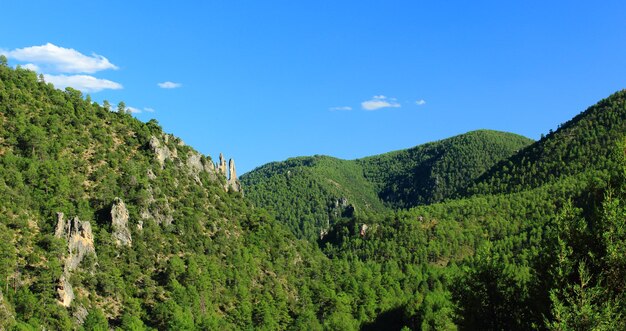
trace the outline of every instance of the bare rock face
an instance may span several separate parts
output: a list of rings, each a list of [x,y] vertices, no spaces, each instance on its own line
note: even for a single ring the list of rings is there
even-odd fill
[[[115,240],[117,245],[130,246],[132,245],[131,233],[128,226],[129,216],[128,211],[123,201],[119,198],[115,198],[114,202],[111,209],[111,217],[112,221],[113,237]]]
[[[322,240],[327,236],[329,231],[327,230],[329,229],[320,229],[319,239]]]
[[[242,190],[241,185],[237,178],[235,163],[234,159],[230,159],[228,163],[228,169],[226,166],[226,162],[224,157],[222,153],[220,153],[219,158],[219,163],[215,166],[217,166],[217,173],[222,176],[226,179],[226,183],[224,186],[225,191],[231,190],[243,193]]]
[[[166,226],[170,226],[174,221],[172,214],[172,211],[167,200],[166,202],[158,207],[159,208],[143,209],[140,213],[140,217],[145,220],[153,219],[157,224]],[[141,222],[137,225],[139,230],[143,230],[143,222],[139,221]]]
[[[235,163],[233,159],[229,159],[229,175],[228,180],[227,182],[229,187],[233,190],[237,192],[241,192],[241,185],[237,178],[236,171]]]
[[[66,239],[68,246],[68,252],[64,259],[64,270],[62,275],[59,280],[57,291],[59,298],[59,304],[69,308],[74,298],[74,294],[72,286],[69,282],[72,271],[76,269],[85,256],[89,254],[95,254],[94,240],[91,226],[88,221],[82,222],[76,217],[71,221],[66,221],[64,217],[63,213],[57,213],[57,224],[55,232],[55,236]]]
[[[217,168],[219,173],[226,178],[227,174],[226,162],[225,160],[222,153],[220,153],[219,158],[219,163]]]
[[[152,135],[149,142],[150,149],[155,153],[155,156],[161,167],[164,167],[165,161],[169,159],[174,159],[178,157],[176,148],[170,150],[166,145],[162,145],[158,138]],[[165,144],[168,142],[168,135],[164,135]]]
[[[65,268],[68,272],[75,269],[87,254],[95,254],[94,240],[91,226],[88,221],[82,222],[76,216],[73,221],[73,227],[69,236],[68,244],[69,254],[66,259]]]
[[[204,170],[204,166],[202,163],[202,158],[199,154],[191,152],[188,156],[187,161],[187,166],[193,174],[198,174],[199,172]]]
[[[161,146],[159,139],[153,136],[150,139],[149,143],[150,147],[155,154],[157,160],[161,166],[162,167],[163,167],[166,159],[170,158],[170,152],[167,146]]]
[[[59,284],[57,288],[57,292],[59,296],[59,303],[65,307],[70,307],[71,303],[75,298],[72,286],[71,285],[68,280],[69,275],[64,273],[59,280]]]
[[[204,171],[205,167],[202,161],[202,157],[200,154],[193,152],[189,152],[187,159],[186,165],[189,171],[193,178],[197,183],[201,184],[201,181],[199,176],[200,172]]]
[[[66,233],[69,233],[69,229],[65,228],[70,224],[65,222],[64,215],[62,212],[57,212],[57,223],[55,231],[55,238],[59,238],[63,237]]]
[[[209,159],[211,158],[204,158],[202,159],[203,163],[204,171],[209,174],[209,178],[214,181],[217,179],[217,172],[215,166],[215,164]]]
[[[229,182],[234,181],[238,180],[237,179],[235,164],[234,160],[230,158],[229,163]]]
[[[360,235],[361,237],[365,237],[367,233],[367,231],[369,227],[367,224],[362,224],[360,228]]]
[[[204,166],[204,170],[211,173],[215,171],[215,166],[211,160],[205,159]]]
[[[354,205],[350,204],[346,197],[341,197],[331,201],[328,212],[336,217],[351,217],[354,215],[355,209]]]

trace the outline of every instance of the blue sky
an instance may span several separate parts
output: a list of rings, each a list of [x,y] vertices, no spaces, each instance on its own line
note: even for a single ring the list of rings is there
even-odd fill
[[[301,155],[324,154],[349,159],[405,148],[481,128],[515,132],[535,139],[610,94],[626,86],[626,1],[613,1],[253,1],[4,1],[0,13],[0,51],[9,55],[9,63],[33,66],[56,82],[78,84],[97,101],[107,100],[114,104],[121,100],[138,111],[135,116],[145,121],[155,117],[167,132],[177,135],[194,148],[216,159],[220,152],[236,160],[239,174],[266,163]]]

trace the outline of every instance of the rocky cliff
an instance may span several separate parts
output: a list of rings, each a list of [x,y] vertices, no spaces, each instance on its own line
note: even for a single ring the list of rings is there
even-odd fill
[[[132,240],[130,231],[128,226],[129,220],[129,213],[124,203],[121,198],[116,197],[111,209],[111,217],[112,223],[113,237],[117,245],[130,246],[132,245]]]
[[[167,134],[162,134],[160,139],[155,136],[151,137],[148,145],[159,165],[164,169],[168,160],[179,166],[186,168],[190,175],[197,183],[202,184],[199,175],[202,172],[206,172],[212,180],[221,180],[217,178],[223,178],[226,182],[223,187],[226,191],[231,190],[237,192],[242,192],[241,185],[237,178],[234,160],[230,159],[227,166],[226,160],[221,152],[219,155],[219,160],[217,164],[213,164],[209,157],[206,157],[192,150],[182,154],[186,156],[185,162],[179,158],[179,152],[178,148],[185,145],[178,139],[178,144],[169,144],[170,140],[179,138],[172,138]],[[154,173],[151,173],[150,179],[155,179]]]
[[[241,185],[237,177],[235,163],[234,159],[230,159],[229,162],[229,176],[227,182],[229,188],[237,192],[241,192]]]
[[[74,299],[74,292],[70,280],[72,273],[79,265],[87,255],[91,254],[95,255],[94,239],[92,231],[91,224],[87,221],[81,221],[77,216],[71,221],[66,221],[64,214],[59,212],[57,215],[57,223],[55,232],[55,236],[66,240],[68,250],[64,258],[64,264],[63,273],[59,280],[57,291],[59,298],[59,303],[65,307],[69,307]]]

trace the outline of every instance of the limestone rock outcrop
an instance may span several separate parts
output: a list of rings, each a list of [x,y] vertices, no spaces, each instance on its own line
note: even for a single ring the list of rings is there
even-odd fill
[[[65,228],[70,225],[69,224],[68,222],[67,225],[64,216],[65,215],[61,212],[57,212],[57,223],[55,231],[55,238],[59,238],[63,237],[66,233],[69,233],[69,229]]]
[[[68,280],[69,274],[64,272],[59,281],[59,284],[57,288],[57,292],[59,296],[59,303],[65,307],[70,307],[71,304],[75,297],[72,287]]]
[[[333,215],[333,217],[348,217],[348,218],[353,216],[355,211],[355,207],[350,203],[346,197],[342,197],[340,198],[331,200],[331,203],[329,209],[329,214]]]
[[[235,163],[233,159],[229,159],[229,176],[227,182],[228,186],[233,190],[237,192],[241,192],[241,185],[237,178],[236,171]]]
[[[147,169],[147,173],[146,171],[147,177],[151,180],[155,180],[157,178],[153,171],[151,170],[153,169]]]
[[[168,147],[166,146],[162,146],[161,143],[157,137],[153,136],[150,138],[149,145],[150,147],[155,154],[157,160],[161,166],[162,167],[164,166],[165,162],[165,160],[170,158],[171,157],[171,153]]]
[[[226,162],[222,153],[220,153],[219,158],[219,163],[217,166],[218,171],[221,175],[226,177],[227,175],[227,173]]]
[[[66,221],[63,213],[57,213],[57,225],[55,231],[55,237],[66,239],[68,247],[68,252],[64,259],[64,270],[62,275],[59,280],[57,291],[59,298],[59,304],[69,308],[74,298],[74,294],[72,286],[69,281],[72,271],[76,269],[87,254],[95,254],[94,240],[91,226],[88,221],[80,221],[77,216],[71,221]]]
[[[164,169],[166,160],[171,160],[178,166],[186,169],[196,182],[201,184],[200,175],[201,172],[206,172],[211,180],[218,180],[219,176],[226,179],[226,184],[223,189],[242,192],[241,185],[237,178],[235,164],[233,159],[229,160],[228,165],[222,153],[219,154],[219,161],[215,164],[207,158],[192,150],[187,154],[186,161],[182,158],[178,158],[178,150],[176,146],[168,147],[168,142],[170,139],[170,135],[164,134],[160,138],[152,135],[148,144],[160,166]],[[148,176],[152,180],[156,179],[155,173],[149,170]],[[183,146],[182,142],[178,140],[178,146]]]
[[[219,162],[215,166],[219,175],[226,179],[226,183],[224,186],[225,191],[231,190],[243,193],[242,190],[241,185],[237,177],[235,163],[234,159],[229,159],[228,166],[227,168],[226,160],[221,152],[219,158]]]
[[[365,237],[367,233],[367,231],[369,227],[368,225],[364,223],[365,224],[361,224],[360,230],[359,232],[361,237]]]
[[[84,322],[86,318],[89,314],[88,310],[82,305],[78,305],[77,308],[76,306],[72,315],[77,323],[79,325],[83,325]]]
[[[78,217],[74,217],[72,227],[68,227],[68,230],[72,230],[68,240],[68,246],[69,254],[66,260],[65,268],[69,271],[74,270],[84,258],[87,254],[95,254],[94,240],[91,226],[88,221],[80,221]]]
[[[193,173],[197,175],[200,172],[204,170],[204,166],[202,163],[202,157],[200,154],[194,153],[189,153],[188,157],[187,158],[187,166],[191,171]]]
[[[112,228],[113,232],[112,235],[117,245],[130,246],[132,245],[132,239],[130,230],[128,226],[129,220],[129,213],[124,202],[119,198],[116,197],[113,204],[111,208],[111,212]]]
[[[204,164],[204,167],[205,171],[212,173],[215,172],[215,166],[212,161],[207,160]]]

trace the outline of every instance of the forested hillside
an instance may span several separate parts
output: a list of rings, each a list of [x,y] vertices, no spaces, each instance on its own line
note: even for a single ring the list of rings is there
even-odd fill
[[[342,160],[326,156],[297,157],[283,162],[273,162],[256,169],[241,178],[247,197],[254,205],[261,206],[275,213],[277,218],[299,237],[313,240],[319,236],[321,230],[325,230],[341,216],[352,216],[356,209],[359,213],[368,213],[379,212],[387,210],[376,194],[375,186],[366,180],[361,167],[353,161]]]
[[[438,202],[454,196],[457,191],[464,188],[493,165],[531,143],[530,139],[515,134],[486,130],[480,130],[407,149],[350,161],[324,156],[302,157],[271,163],[258,168],[242,176],[242,182],[246,190],[246,196],[253,204],[274,211],[278,220],[288,226],[298,237],[311,239],[316,237],[344,214],[346,207],[362,215]]]
[[[61,91],[46,83],[32,71],[9,68],[4,59],[0,65],[0,298],[0,329],[37,330],[43,329],[66,330],[81,328],[92,330],[115,328],[126,330],[162,329],[181,330],[204,329],[356,329],[361,323],[374,319],[379,312],[400,304],[399,298],[387,297],[380,269],[366,267],[365,263],[350,264],[328,258],[314,245],[298,240],[262,210],[254,209],[233,189],[208,157],[200,155],[177,138],[163,132],[156,121],[141,123],[121,108],[119,113],[92,102],[71,88]],[[372,294],[361,290],[363,285],[375,290]],[[362,301],[373,302],[364,311]]]
[[[602,172],[614,170],[616,166],[610,156],[614,151],[615,142],[623,138],[626,131],[626,91],[622,90],[601,101],[562,125],[555,131],[551,131],[539,141],[518,153],[513,157],[501,162],[478,180],[476,185],[470,188],[468,192],[477,193],[497,193],[516,192],[540,186],[568,176],[579,174],[591,170]]]
[[[506,159],[531,143],[533,141],[517,134],[487,130],[478,130],[446,139],[418,146],[408,149],[365,158],[356,161],[363,167],[363,172],[367,180],[373,183],[381,200],[394,209],[411,207],[438,202],[452,197],[499,161]]]
[[[223,168],[163,130],[155,120],[144,123],[132,117],[121,104],[117,112],[70,88],[60,92],[30,70],[10,68],[0,55],[0,330],[381,330],[626,330],[626,177],[625,92],[620,92],[599,103],[536,143],[515,135],[483,130],[406,150],[355,161],[316,156],[269,164],[244,177],[244,195],[234,179],[227,180]],[[318,221],[326,222],[320,239]]]

